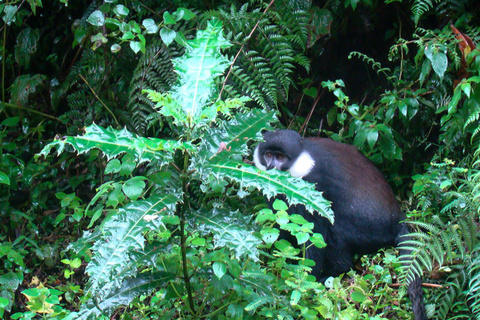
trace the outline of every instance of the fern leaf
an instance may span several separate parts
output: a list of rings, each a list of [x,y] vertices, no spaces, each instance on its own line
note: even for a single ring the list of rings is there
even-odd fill
[[[413,2],[412,9],[413,17],[415,24],[416,25],[417,25],[421,17],[428,11],[432,8],[433,8],[432,0],[414,0]]]
[[[162,41],[158,40],[152,42],[146,50],[146,52],[140,59],[134,72],[130,86],[130,92],[128,105],[128,109],[131,115],[130,122],[136,132],[142,135],[146,132],[147,125],[152,122],[147,120],[150,115],[155,114],[155,103],[148,99],[142,91],[145,90],[153,90],[157,92],[164,93],[168,91],[176,82],[177,76],[174,70],[171,60],[183,54],[183,50],[177,49],[173,44],[168,47],[164,45]]]

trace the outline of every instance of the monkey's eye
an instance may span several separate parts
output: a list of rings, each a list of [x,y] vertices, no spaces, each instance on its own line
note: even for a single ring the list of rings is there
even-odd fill
[[[265,155],[267,158],[270,158],[274,155],[270,152],[266,152]]]
[[[282,154],[278,154],[277,157],[278,160],[283,160],[284,159],[284,155]]]

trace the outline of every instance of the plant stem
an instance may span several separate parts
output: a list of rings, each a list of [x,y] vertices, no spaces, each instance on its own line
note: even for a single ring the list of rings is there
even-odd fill
[[[97,99],[110,114],[113,118],[116,124],[120,127],[120,125],[117,119],[112,111],[100,98],[96,93],[88,81],[80,74],[79,73],[79,77],[86,83],[90,90],[94,95]]]
[[[184,160],[183,177],[183,203],[181,207],[180,214],[181,249],[182,259],[182,263],[183,275],[187,292],[189,306],[192,314],[195,314],[195,308],[194,304],[192,291],[191,287],[190,278],[188,274],[187,263],[186,247],[185,222],[185,212],[188,205],[188,195],[187,197],[188,189],[188,177],[187,173],[188,168],[189,156],[187,152],[185,152]]]
[[[6,32],[7,26],[5,23],[4,27],[3,38],[3,42],[2,47],[3,45],[2,56],[2,101],[5,101],[5,59],[6,41]]]
[[[28,108],[21,106],[16,105],[5,102],[3,100],[1,101],[0,102],[0,106],[4,105],[3,106],[17,109],[24,110],[28,112],[37,114],[50,119],[55,120],[59,122],[62,122],[62,120],[58,118],[45,113]]]

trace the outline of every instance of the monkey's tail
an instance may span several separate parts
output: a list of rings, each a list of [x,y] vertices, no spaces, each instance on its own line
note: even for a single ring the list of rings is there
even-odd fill
[[[408,286],[407,293],[409,297],[412,304],[413,314],[415,320],[428,320],[426,314],[424,302],[423,298],[422,279],[420,275],[415,275],[414,279],[410,282]],[[409,228],[406,223],[401,223],[400,230],[396,239],[396,246],[398,247],[402,241],[409,240],[408,234],[410,233]],[[400,249],[400,258],[402,261],[402,256],[405,256],[411,253],[411,250],[405,249]]]

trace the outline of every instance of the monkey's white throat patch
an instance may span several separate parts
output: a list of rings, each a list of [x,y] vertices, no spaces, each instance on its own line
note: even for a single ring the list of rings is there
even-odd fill
[[[266,171],[267,168],[261,163],[258,148],[259,150],[258,146],[257,146],[254,151],[254,163],[257,168],[263,171]]]
[[[315,164],[315,162],[308,152],[302,152],[294,163],[290,168],[289,170],[288,170],[293,177],[298,177],[300,178],[309,174]]]

